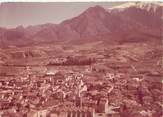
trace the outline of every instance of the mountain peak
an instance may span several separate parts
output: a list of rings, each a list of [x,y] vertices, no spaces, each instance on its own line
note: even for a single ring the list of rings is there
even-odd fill
[[[114,9],[112,10],[117,9],[123,9],[133,7],[144,9],[150,10],[149,9],[151,8],[156,9],[156,7],[163,7],[163,3],[157,2],[127,2],[129,3],[125,3],[121,5],[110,8],[111,10]]]
[[[17,30],[21,30],[25,28],[21,25],[17,26],[15,29]]]
[[[90,7],[86,10],[87,14],[89,12],[101,12],[105,11],[105,9],[99,5],[95,5],[97,6]]]
[[[101,9],[99,10],[103,9],[101,10],[105,9],[103,7],[99,5],[95,5],[95,6],[89,8],[96,9]]]

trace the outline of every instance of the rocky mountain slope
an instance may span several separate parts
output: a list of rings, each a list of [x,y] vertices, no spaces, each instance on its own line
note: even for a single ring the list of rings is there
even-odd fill
[[[36,42],[49,42],[58,40],[79,39],[85,39],[89,38],[89,39],[93,38],[94,39],[98,38],[103,39],[112,40],[114,36],[118,37],[123,40],[123,39],[128,40],[136,39],[136,41],[142,41],[147,39],[147,37],[153,37],[159,39],[161,38],[162,24],[163,20],[161,18],[163,14],[163,3],[155,3],[135,2],[130,3],[126,3],[109,9],[105,9],[101,6],[97,6],[91,7],[78,16],[68,20],[66,20],[59,24],[45,24],[34,26],[29,26],[25,28],[20,26],[13,29],[8,29],[0,28],[0,37],[1,44],[6,45],[21,45],[30,44]]]

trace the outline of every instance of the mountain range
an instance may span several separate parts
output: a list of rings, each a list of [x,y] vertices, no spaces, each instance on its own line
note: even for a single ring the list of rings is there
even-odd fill
[[[150,3],[152,2],[133,2],[131,3],[126,3],[119,6],[114,7],[106,9],[98,5],[87,9],[82,13],[76,17],[64,21],[59,24],[53,24],[51,23],[32,26],[25,27],[19,26],[15,28],[9,29],[4,28],[0,28],[0,46],[11,45],[25,45],[33,43],[49,42],[56,41],[73,39],[75,40],[79,39],[83,40],[88,39],[94,39],[115,40],[122,41],[126,40],[133,41],[144,41],[149,40],[151,36],[155,39],[161,39],[161,35],[163,26],[162,27],[163,19],[162,20],[163,12],[163,3],[156,2]]]

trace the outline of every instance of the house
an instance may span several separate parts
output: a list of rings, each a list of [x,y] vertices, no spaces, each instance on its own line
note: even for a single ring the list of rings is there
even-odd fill
[[[3,101],[1,98],[0,103],[0,108],[1,110],[10,108],[10,101],[4,99]]]
[[[51,111],[50,112],[50,117],[94,117],[93,114],[94,116],[93,110],[88,108],[87,109],[79,107],[75,107],[71,106],[67,108],[61,107],[58,109],[54,109]]]
[[[95,110],[96,113],[105,113],[105,109],[106,105],[108,102],[109,101],[105,98],[100,98],[97,100],[97,104]]]

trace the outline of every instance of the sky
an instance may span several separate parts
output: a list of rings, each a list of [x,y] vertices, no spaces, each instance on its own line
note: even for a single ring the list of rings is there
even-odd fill
[[[78,15],[84,11],[91,6],[100,5],[105,8],[109,8],[113,6],[119,5],[125,2],[59,2],[48,2],[44,3],[34,2],[11,2],[7,3],[2,3],[0,6],[0,27],[13,28],[21,25],[27,27],[25,26],[43,24],[48,23],[52,23],[57,24],[67,19],[69,19]]]

